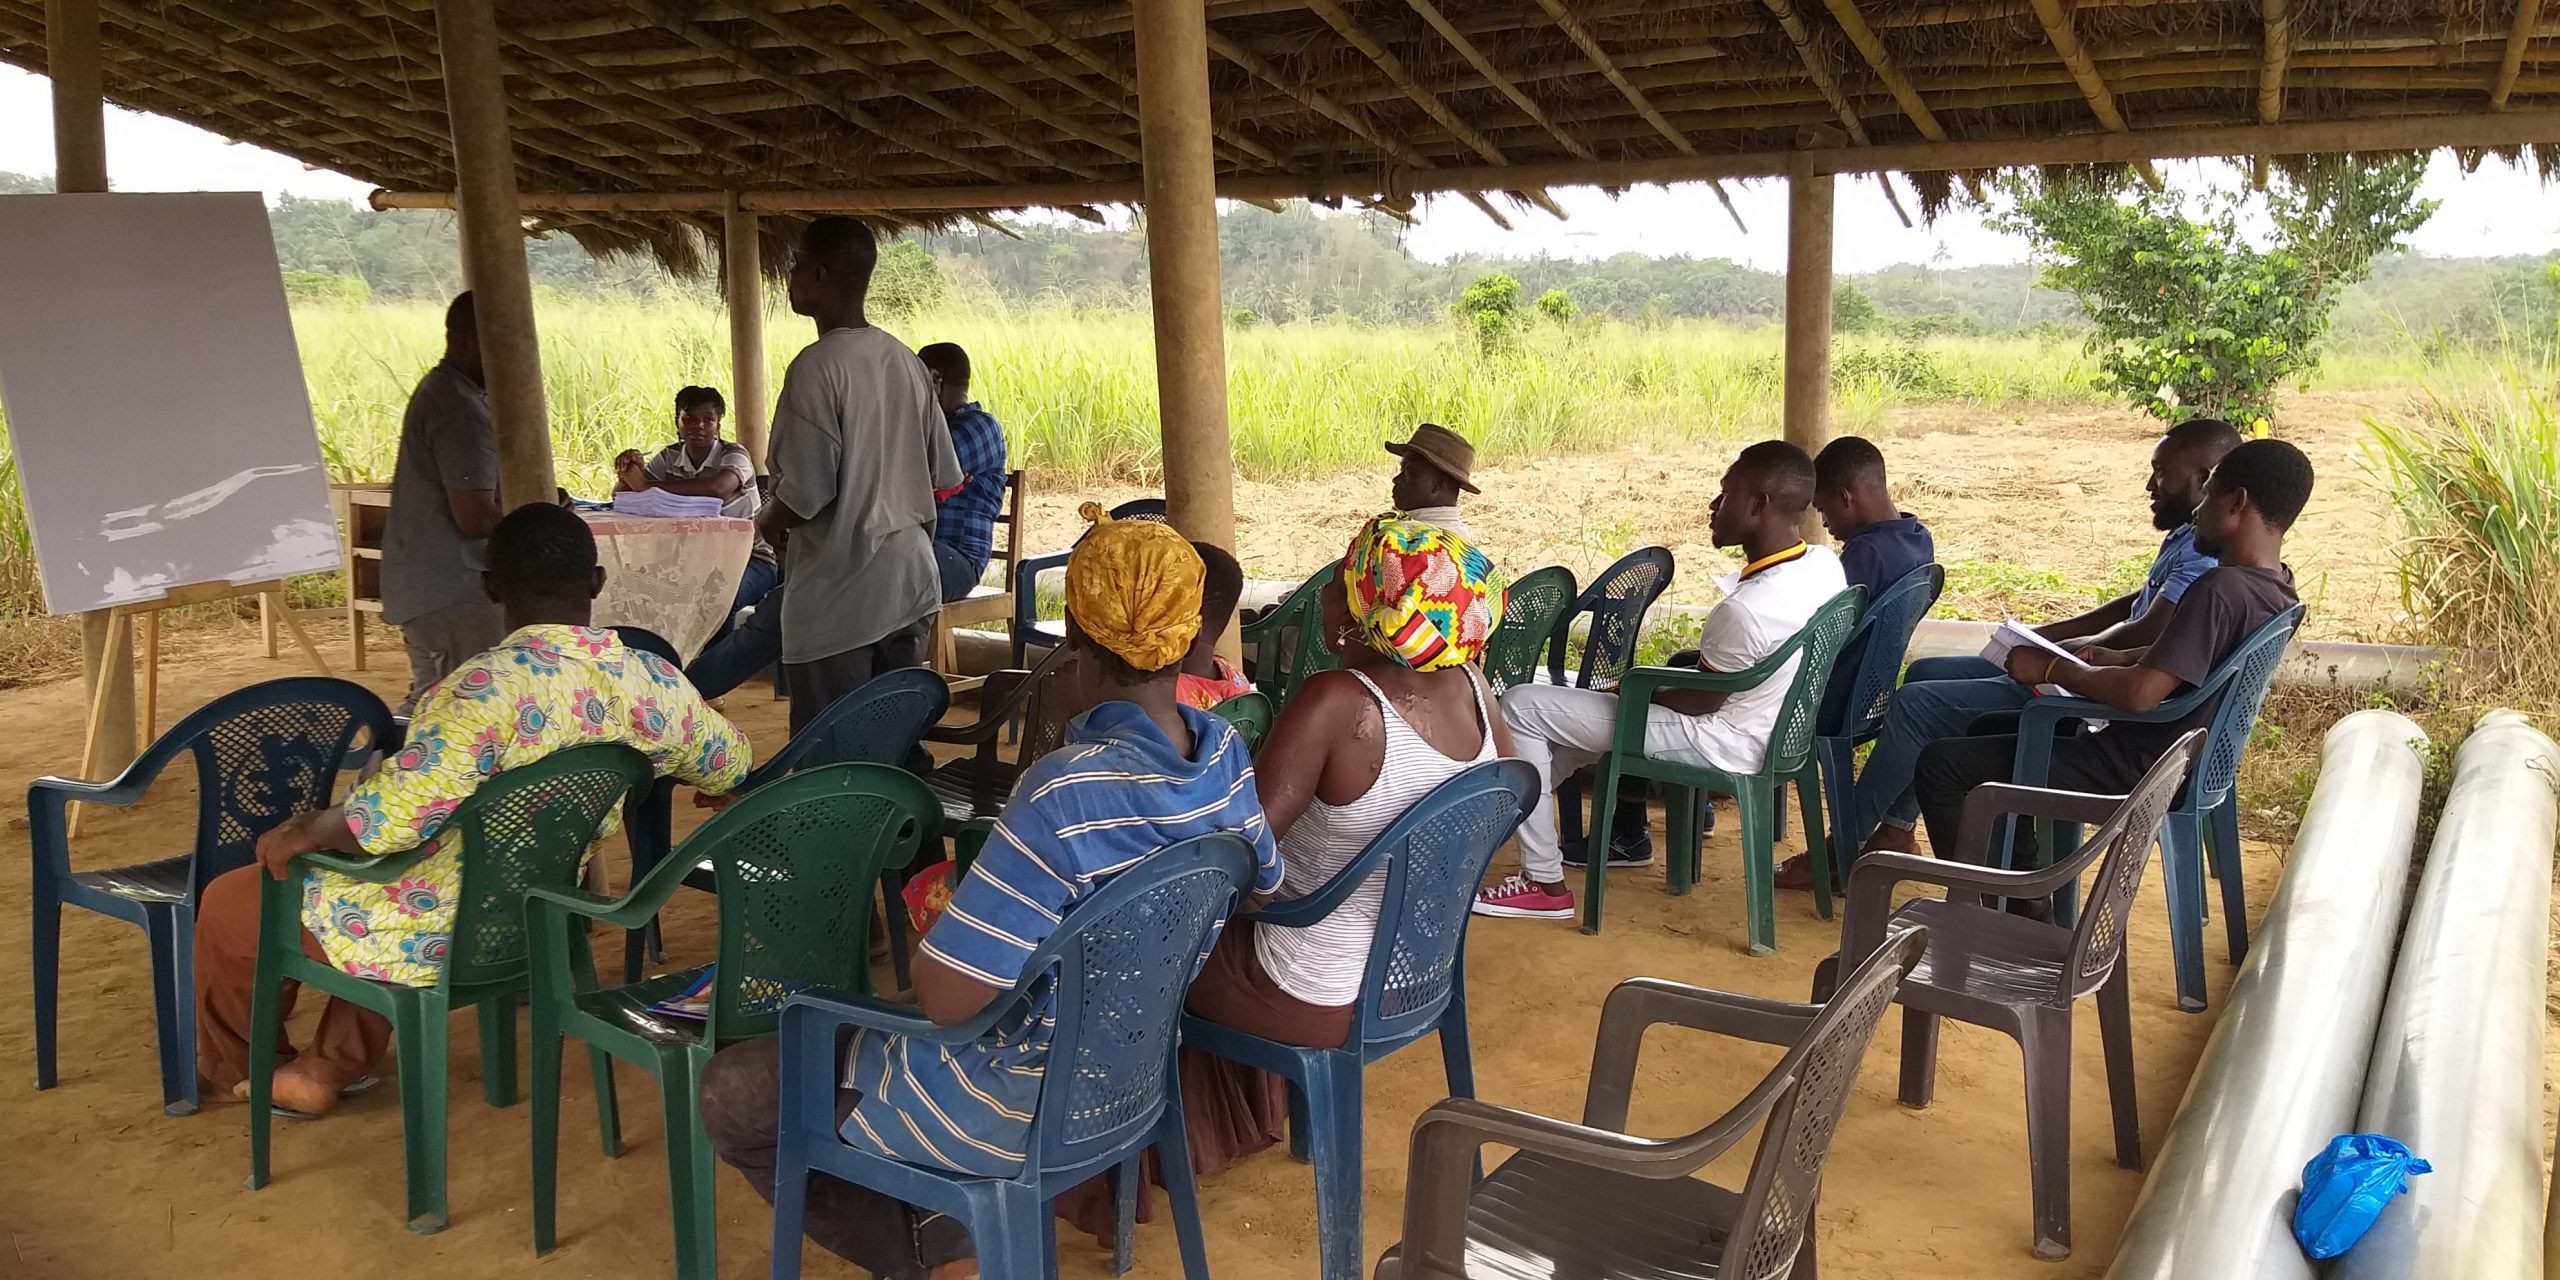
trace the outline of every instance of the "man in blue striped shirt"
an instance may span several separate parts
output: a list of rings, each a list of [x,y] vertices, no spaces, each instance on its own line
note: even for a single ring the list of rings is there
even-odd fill
[[[1078,904],[1156,850],[1208,831],[1237,831],[1255,844],[1257,896],[1276,890],[1281,866],[1261,810],[1247,747],[1223,719],[1179,703],[1175,679],[1198,623],[1203,564],[1187,542],[1167,524],[1105,519],[1076,549],[1067,568],[1068,695],[1093,708],[1069,724],[1066,744],[1027,769],[982,851],[923,944],[913,968],[915,996],[925,1016],[944,1026],[966,1023],[1031,978],[1026,996],[981,1039],[962,1048],[918,1045],[898,1036],[859,1032],[849,1044],[838,1102],[843,1141],[914,1165],[988,1176],[1012,1176],[1022,1164],[1058,1015],[1050,978],[1024,972],[1029,959]],[[820,1177],[808,1189],[806,1230],[823,1248],[896,1280],[946,1280],[974,1271],[974,1249],[957,1225],[864,1188]],[[705,1124],[715,1150],[771,1199],[780,1061],[773,1039],[723,1049],[706,1069],[700,1092]]]
[[[938,492],[935,551],[941,575],[941,598],[946,602],[961,599],[980,584],[991,556],[993,526],[1004,514],[1008,470],[1006,440],[997,420],[970,397],[971,369],[968,353],[954,342],[928,344],[917,353],[932,374],[964,478],[957,488]]]

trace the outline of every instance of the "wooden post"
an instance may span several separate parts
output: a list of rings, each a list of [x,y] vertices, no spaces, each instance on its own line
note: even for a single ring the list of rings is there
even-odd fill
[[[766,315],[757,214],[742,208],[735,192],[726,197],[723,226],[723,295],[729,314],[732,366],[729,400],[733,435],[761,475],[765,470],[769,410],[764,322]]]
[[[554,500],[555,486],[530,281],[527,265],[494,0],[437,0],[435,9],[454,150],[466,274],[475,297],[479,337],[499,456],[499,498],[502,509]]]
[[[45,24],[55,147],[55,191],[67,193],[103,193],[109,190],[104,139],[102,45],[97,0],[45,0]],[[112,629],[107,609],[81,615],[84,688],[93,703],[99,702],[103,685],[103,714],[97,758],[103,761],[104,772],[92,776],[112,776],[137,754],[132,652],[129,633]]]
[[[1134,15],[1147,234],[1159,394],[1162,453],[1169,520],[1193,540],[1234,547],[1233,466],[1227,413],[1222,300],[1206,21],[1202,0],[1134,0]]]
[[[1834,176],[1813,173],[1800,165],[1789,177],[1788,247],[1785,316],[1783,438],[1812,454],[1818,453],[1828,440],[1833,277]],[[1825,540],[1818,517],[1809,510],[1804,518],[1809,541]]]

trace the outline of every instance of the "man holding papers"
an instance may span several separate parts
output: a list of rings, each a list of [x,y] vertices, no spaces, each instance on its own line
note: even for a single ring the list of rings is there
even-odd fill
[[[1920,811],[1910,792],[1922,750],[1939,739],[1962,735],[1979,716],[2015,711],[2032,692],[1985,658],[1953,657],[1913,661],[1854,789],[1848,826],[1834,837],[1863,849],[1916,850],[1913,828]],[[2035,629],[2039,637],[2071,651],[2092,645],[2107,649],[2138,649],[2154,642],[2172,621],[2191,584],[2216,565],[2211,553],[2199,547],[2190,519],[2202,501],[2208,475],[2240,442],[2236,431],[2220,419],[2194,419],[2173,426],[2154,447],[2147,485],[2155,526],[2166,534],[2142,587],[2083,614]]]
[[[2017,644],[2006,655],[2006,674],[2021,687],[2055,685],[2069,694],[2133,713],[2150,712],[2183,690],[2194,688],[2263,624],[2297,603],[2291,575],[2281,561],[2283,535],[2303,509],[2313,486],[2313,467],[2298,448],[2269,438],[2238,445],[2215,468],[2193,522],[2194,544],[2219,564],[2195,580],[2155,641],[2127,649],[2083,644],[2073,657],[2036,644]],[[2181,734],[2209,722],[2215,709],[2210,703],[2172,724],[2120,722],[2054,741],[2048,786],[2103,795],[2126,793]],[[2010,780],[2018,740],[2014,732],[1940,740],[1921,753],[1915,788],[1933,846],[1941,857],[1979,858],[1989,851],[1953,847],[1964,799],[1977,785]],[[2019,823],[2023,838],[2034,824]],[[2029,855],[2014,865],[2035,865]]]

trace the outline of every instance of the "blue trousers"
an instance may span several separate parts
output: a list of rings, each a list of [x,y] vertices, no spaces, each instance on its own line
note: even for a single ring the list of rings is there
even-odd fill
[[[782,646],[781,631],[782,586],[772,562],[752,558],[742,576],[739,593],[731,611],[752,605],[754,610],[743,625],[725,625],[685,670],[688,678],[704,699],[720,697],[779,660]]]
[[[1909,664],[1902,684],[1890,703],[1885,720],[1854,786],[1848,829],[1836,835],[1850,850],[1860,849],[1888,817],[1904,828],[1916,821],[1921,811],[1912,791],[1922,751],[1941,739],[1963,737],[1976,717],[2018,710],[2032,697],[2031,691],[1979,657],[1922,658]]]

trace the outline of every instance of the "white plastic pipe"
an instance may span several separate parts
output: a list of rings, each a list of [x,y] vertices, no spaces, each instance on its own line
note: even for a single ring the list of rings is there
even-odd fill
[[[2188,1094],[2153,1165],[2108,1275],[2111,1280],[2309,1280],[2315,1273],[2289,1233],[2301,1166],[2327,1142],[2354,1122],[2404,902],[2424,771],[2422,730],[2397,713],[2368,709],[2340,719],[2324,738],[2319,779],[2272,902],[2189,1084]]]
[[[2560,749],[2516,712],[2495,710],[2483,718],[2455,757],[2455,773],[2403,937],[2364,1092],[2358,1128],[2396,1138],[2435,1167],[2389,1205],[2370,1233],[2333,1268],[2338,1280],[2538,1280],[2543,1274],[2541,1124],[2544,1012],[2555,819],[2560,817]]]

